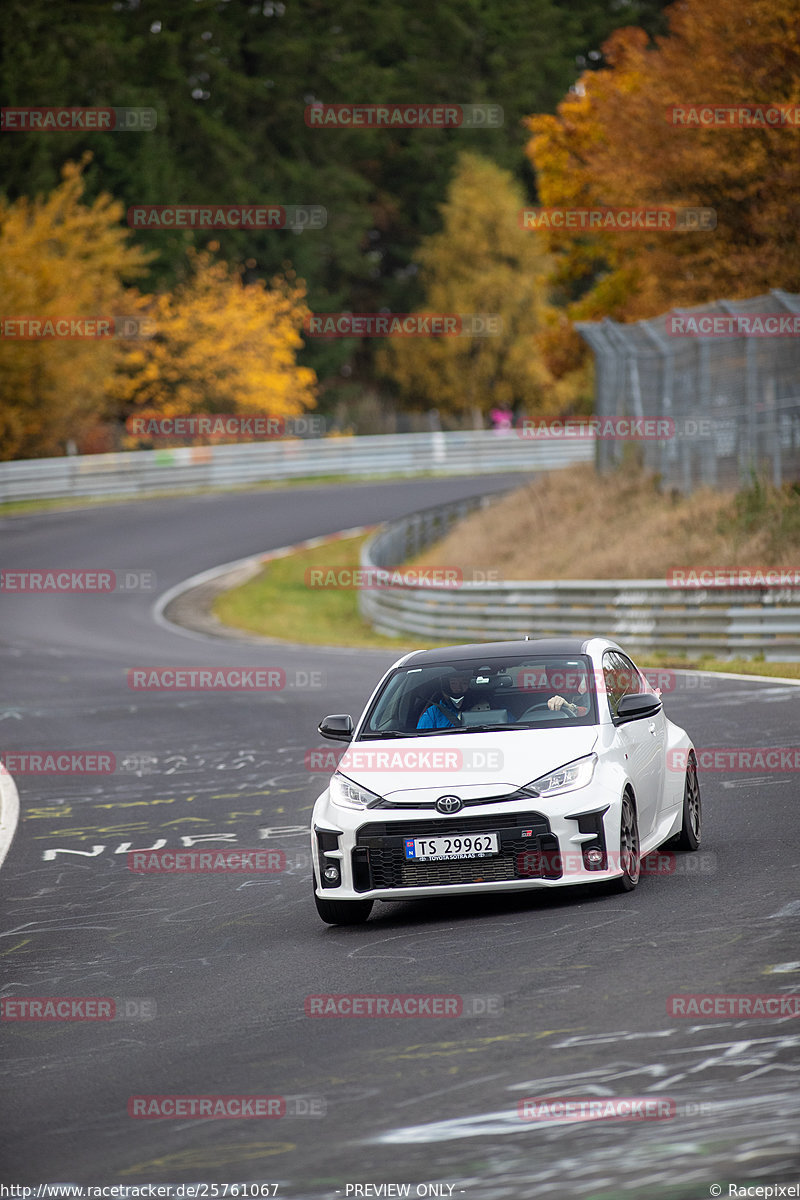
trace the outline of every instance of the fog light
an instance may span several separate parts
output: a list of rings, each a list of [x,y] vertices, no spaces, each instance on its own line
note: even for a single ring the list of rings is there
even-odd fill
[[[330,866],[324,870],[324,878],[328,881],[332,883],[338,882],[339,878],[339,869],[335,866]]]
[[[591,866],[600,866],[603,861],[603,851],[597,848],[592,848],[586,852],[585,857],[587,864]]]

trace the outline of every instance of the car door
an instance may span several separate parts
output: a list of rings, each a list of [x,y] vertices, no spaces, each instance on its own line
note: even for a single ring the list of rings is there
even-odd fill
[[[640,840],[644,841],[652,834],[657,824],[662,803],[665,754],[665,718],[662,710],[653,716],[630,720],[616,727],[616,734],[625,757],[628,770],[636,794]],[[617,704],[623,695],[652,692],[634,664],[621,652],[608,650],[603,657],[603,670],[606,694],[612,717],[616,717]]]

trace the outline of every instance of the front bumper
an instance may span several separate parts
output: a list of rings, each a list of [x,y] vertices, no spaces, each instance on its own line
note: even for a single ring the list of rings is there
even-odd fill
[[[312,850],[317,894],[320,898],[350,900],[365,899],[398,900],[487,891],[493,892],[572,885],[609,879],[621,873],[612,866],[617,859],[620,803],[592,786],[549,800],[547,814],[534,808],[532,800],[474,806],[450,817],[432,817],[429,809],[353,811],[332,805],[326,791],[316,804],[312,824]],[[481,858],[428,861],[405,860],[403,838],[496,831],[501,853]],[[601,850],[600,864],[588,867],[585,857],[587,850]],[[335,869],[339,878],[326,880],[324,872]]]

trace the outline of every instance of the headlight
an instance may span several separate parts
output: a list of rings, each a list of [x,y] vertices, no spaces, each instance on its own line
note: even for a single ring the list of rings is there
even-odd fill
[[[330,797],[333,803],[341,807],[360,810],[366,807],[371,803],[379,799],[377,795],[355,783],[337,771],[331,778],[329,786]]]
[[[526,790],[534,791],[541,795],[550,796],[578,789],[587,785],[592,779],[597,759],[594,753],[567,764],[548,774],[537,779],[526,785]]]

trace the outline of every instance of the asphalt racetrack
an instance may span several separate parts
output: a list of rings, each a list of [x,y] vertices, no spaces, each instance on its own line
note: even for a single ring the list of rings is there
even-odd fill
[[[22,819],[0,876],[3,997],[113,997],[122,1016],[112,1021],[2,1021],[2,1182],[19,1184],[274,1183],[279,1196],[312,1198],[404,1194],[519,1200],[526,1197],[697,1200],[741,1185],[798,1182],[800,1021],[788,1016],[670,1016],[672,994],[791,995],[800,991],[798,775],[789,770],[700,772],[705,820],[702,850],[678,857],[673,873],[647,876],[629,896],[577,889],[430,903],[377,905],[365,927],[327,928],[313,907],[306,827],[326,777],[308,770],[307,753],[321,745],[316,723],[326,712],[358,712],[393,652],[258,645],[192,635],[157,624],[152,610],[159,593],[218,563],[516,482],[505,476],[259,490],[3,517],[0,524],[4,568],[105,568],[155,571],[156,591],[94,596],[1,596],[2,753],[59,750],[106,753],[129,766],[103,776],[17,775]],[[666,712],[702,747],[798,747],[800,688],[782,684],[691,676],[664,695]],[[127,850],[157,846],[264,848],[286,851],[287,870],[269,875],[136,874],[127,869]],[[324,1019],[306,1016],[305,998],[319,994],[480,996],[486,1011],[472,1016]],[[286,687],[270,692],[145,692],[128,687],[129,668],[166,666],[267,667],[286,671]],[[286,1115],[273,1119],[138,1119],[127,1114],[131,1096],[242,1096],[283,1097]],[[531,1097],[670,1099],[672,1116],[658,1120],[523,1120],[518,1102]]]

